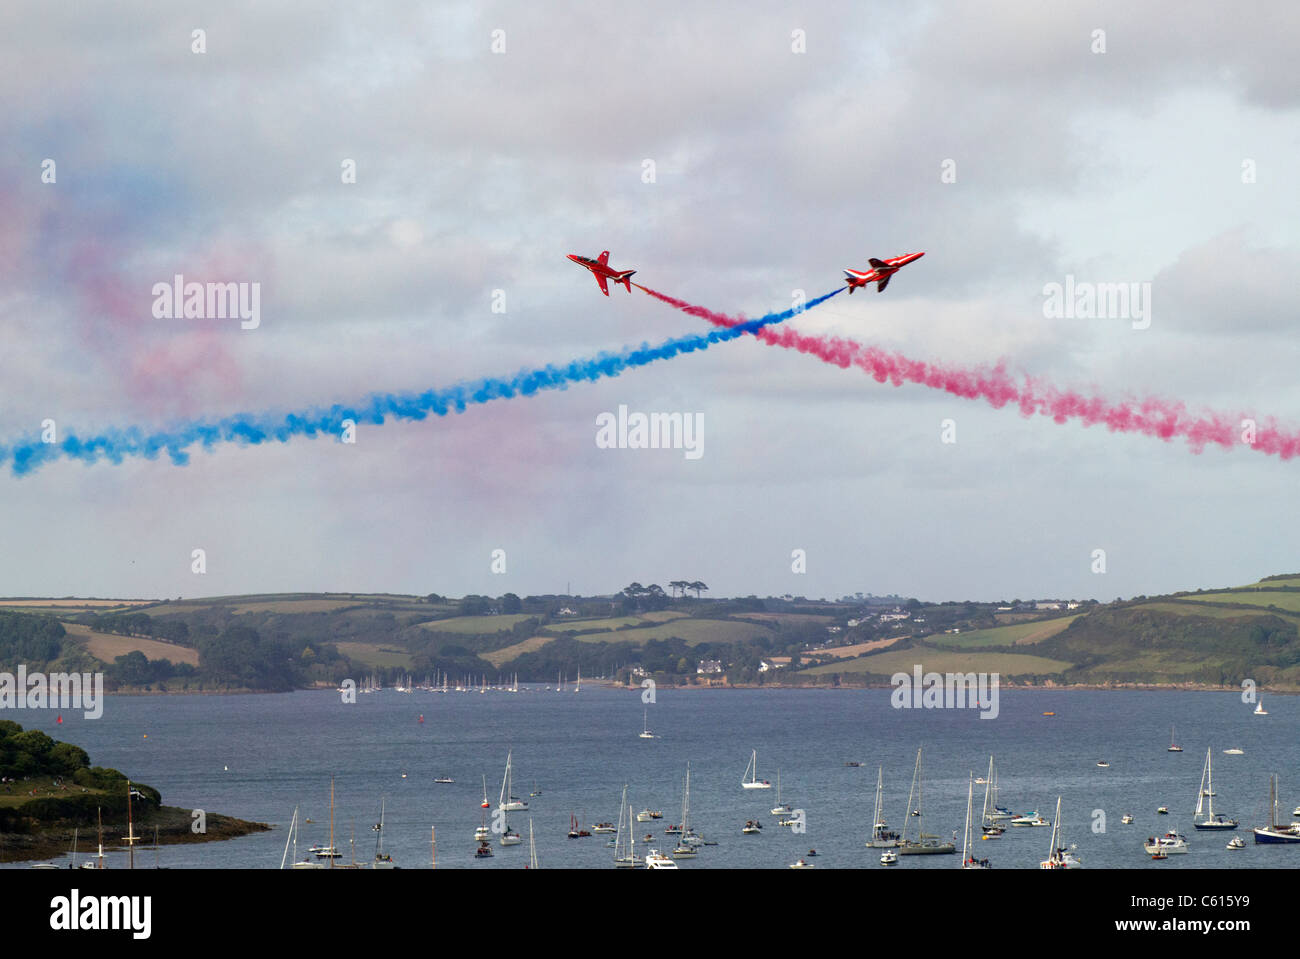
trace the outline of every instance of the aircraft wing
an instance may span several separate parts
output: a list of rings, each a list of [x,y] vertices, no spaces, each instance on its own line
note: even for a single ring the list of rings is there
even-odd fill
[[[888,274],[883,278],[878,281],[878,293],[884,290],[888,284],[892,274]]]
[[[606,277],[603,274],[592,272],[595,277],[601,290],[604,295],[609,296]]]

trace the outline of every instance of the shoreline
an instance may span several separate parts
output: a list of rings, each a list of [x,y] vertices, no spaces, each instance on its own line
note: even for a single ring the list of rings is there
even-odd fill
[[[147,833],[158,826],[158,846],[222,841],[273,829],[271,824],[242,820],[220,814],[206,814],[206,833],[196,834],[191,831],[192,811],[181,807],[161,806],[152,814],[134,824],[143,833],[135,847],[139,850],[153,848],[153,836]],[[38,861],[61,858],[71,852],[75,835],[79,847],[77,853],[83,860],[92,859],[98,844],[97,830],[57,825],[43,828],[31,833],[0,833],[0,862],[8,863]],[[127,830],[127,824],[116,820],[104,822],[104,834],[118,837]],[[118,839],[104,843],[104,850],[118,852],[129,848]]]

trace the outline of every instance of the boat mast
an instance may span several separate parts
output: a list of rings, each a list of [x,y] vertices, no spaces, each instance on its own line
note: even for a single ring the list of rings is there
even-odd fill
[[[970,831],[973,796],[973,772],[968,773],[968,804],[966,814],[965,828],[963,840],[962,864],[963,868],[970,859],[969,854]]]
[[[911,787],[909,791],[909,796],[902,834],[900,838],[900,845],[906,841],[906,832],[914,811],[918,811],[913,805],[913,801],[916,791],[921,759],[921,749],[918,747],[918,753],[914,770],[914,775]],[[920,828],[920,823],[918,823],[918,831]]]

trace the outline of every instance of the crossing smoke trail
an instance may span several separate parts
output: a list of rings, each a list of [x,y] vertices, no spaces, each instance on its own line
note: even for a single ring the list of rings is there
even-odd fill
[[[1018,384],[1001,363],[983,368],[958,368],[911,359],[901,354],[839,338],[807,335],[788,328],[777,329],[761,328],[754,331],[755,337],[768,344],[805,353],[842,368],[856,366],[881,383],[916,383],[966,399],[983,399],[997,410],[1014,403],[1024,416],[1042,415],[1062,424],[1076,418],[1086,426],[1101,423],[1114,432],[1137,433],[1169,440],[1181,436],[1197,454],[1209,443],[1228,449],[1240,444],[1286,461],[1300,454],[1300,431],[1280,429],[1271,417],[1256,422],[1254,417],[1209,411],[1193,416],[1180,401],[1152,397],[1114,401],[1098,396],[1055,387],[1026,375]],[[718,327],[737,329],[738,319],[641,287],[647,294],[686,313],[704,319]],[[1246,419],[1254,423],[1253,442],[1244,440]]]
[[[15,475],[24,475],[55,459],[68,458],[94,463],[104,459],[119,465],[126,457],[155,458],[165,451],[176,466],[189,463],[188,448],[200,443],[205,450],[224,443],[257,445],[273,439],[284,443],[297,436],[341,435],[344,419],[360,424],[382,424],[386,417],[419,421],[431,414],[442,416],[494,400],[532,395],[541,390],[564,389],[570,384],[618,376],[622,371],[696,351],[755,332],[790,318],[799,311],[792,309],[749,320],[739,317],[726,317],[727,322],[711,332],[670,339],[654,347],[647,344],[564,364],[525,369],[509,377],[488,377],[421,393],[375,394],[361,403],[285,413],[239,414],[214,421],[195,420],[151,433],[134,426],[83,437],[70,433],[58,444],[25,438],[10,446],[0,445],[0,467],[8,460]],[[841,292],[843,287],[809,301],[804,308],[811,308]]]

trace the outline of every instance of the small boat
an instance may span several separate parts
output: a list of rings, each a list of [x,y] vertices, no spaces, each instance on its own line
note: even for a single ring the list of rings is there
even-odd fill
[[[1122,817],[1121,822],[1123,824],[1132,824],[1134,821],[1134,817],[1130,814],[1126,814]]]
[[[755,820],[748,820],[742,829],[742,833],[747,835],[760,834],[762,828],[761,823]]]
[[[1197,830],[1235,830],[1239,824],[1238,820],[1225,817],[1222,813],[1216,814],[1213,809],[1213,799],[1215,795],[1212,781],[1211,750],[1207,747],[1206,761],[1199,790],[1193,825]],[[1206,806],[1204,818],[1202,818],[1203,805]]]
[[[1297,806],[1293,812],[1293,816],[1300,817],[1300,806]]]
[[[749,779],[742,778],[742,787],[746,789],[771,789],[771,783],[766,780],[757,780],[756,775],[757,766],[756,763],[756,750],[752,750],[751,759],[745,772]]]
[[[1036,811],[1029,814],[1014,818],[1010,821],[1012,826],[1030,827],[1042,827],[1053,825]]]
[[[777,805],[770,810],[770,813],[775,816],[785,816],[791,814],[793,810],[789,803],[782,802],[781,797],[780,770],[778,767],[777,790]],[[783,821],[782,825],[786,824]]]
[[[1097,767],[1104,768],[1109,768],[1110,764],[1106,761],[1098,761],[1096,764]]]
[[[1257,704],[1252,714],[1261,716],[1268,715],[1268,712],[1263,708],[1262,703],[1262,698]]]
[[[652,811],[648,809],[644,809],[636,814],[636,820],[639,822],[648,822],[654,820],[658,820],[662,818],[662,813],[657,811]]]
[[[646,869],[678,869],[677,863],[674,860],[655,849],[650,849],[645,858]]]
[[[1270,790],[1268,803],[1269,813],[1269,823],[1265,826],[1255,827],[1253,831],[1256,844],[1287,844],[1300,843],[1300,823],[1289,823],[1284,825],[1278,821],[1276,775],[1271,775],[1270,780]]]
[[[968,802],[966,814],[961,867],[963,870],[970,869],[988,869],[990,865],[988,859],[977,859],[972,855],[970,847],[971,827],[973,807],[973,772],[968,778]]]
[[[1052,717],[1056,715],[1054,711],[1046,711],[1041,714],[1047,717]]]
[[[1174,728],[1171,724],[1171,742],[1167,750],[1170,752],[1182,752],[1183,750],[1181,746],[1177,745],[1174,736]]]
[[[646,739],[652,739],[656,738],[654,734],[648,730],[648,710],[643,710],[643,732],[639,734],[639,738]]]
[[[603,822],[595,825],[592,831],[596,834],[612,834],[616,833],[616,828],[613,823]]]
[[[1156,813],[1162,815],[1168,815],[1168,808],[1165,806],[1161,806],[1157,808]]]
[[[815,857],[818,855],[815,849],[810,849],[808,853],[808,857]]]
[[[485,840],[480,842],[475,851],[475,858],[486,858],[494,856],[494,852],[489,842]]]
[[[1168,856],[1166,853],[1159,851],[1151,854],[1151,860],[1167,860]]]
[[[798,859],[795,863],[791,864],[789,868],[796,869],[814,868],[814,864],[809,863],[802,859]]]
[[[490,803],[488,799],[486,785],[486,779],[484,774],[483,779],[483,799],[481,803],[481,808],[486,809],[490,808]]]
[[[1081,868],[1081,862],[1070,852],[1074,847],[1067,848],[1064,844],[1062,833],[1061,812],[1061,798],[1058,796],[1055,818],[1052,825],[1051,845],[1048,858],[1040,863],[1040,868],[1052,870],[1057,869],[1074,869]]]
[[[490,828],[484,824],[475,829],[474,838],[476,841],[481,842],[490,840],[491,833]]]
[[[1178,853],[1185,854],[1189,849],[1188,840],[1176,832],[1170,831],[1160,838],[1152,837],[1144,844],[1144,850],[1153,856],[1158,853],[1162,853],[1166,855]]]
[[[1227,755],[1244,755],[1244,750],[1235,747],[1233,748],[1226,749],[1222,752]]]
[[[454,778],[448,777],[439,777],[434,779],[434,784],[452,784],[455,782]]]
[[[888,866],[897,864],[898,860],[898,855],[893,849],[887,850],[881,855],[880,860],[881,864]]]
[[[1227,844],[1225,848],[1230,850],[1243,849],[1246,845],[1243,839],[1239,836],[1234,836]]]
[[[571,826],[567,836],[571,839],[591,837],[592,833],[579,825],[577,818],[571,814]]]
[[[882,848],[891,848],[895,846],[899,838],[898,834],[888,829],[888,824],[882,817],[883,781],[883,767],[879,767],[877,787],[876,787],[872,837],[866,843],[867,847]]]
[[[847,761],[843,764],[847,767],[851,767],[854,768],[861,767],[862,763],[857,761]]]

